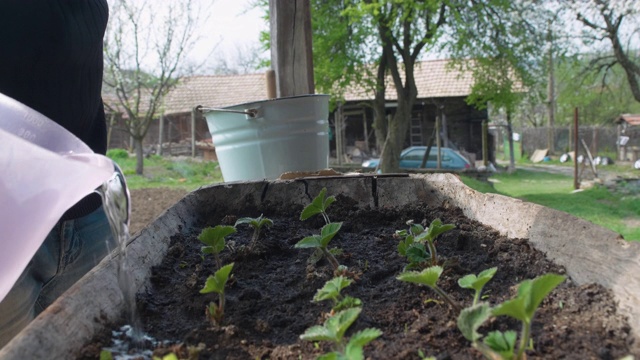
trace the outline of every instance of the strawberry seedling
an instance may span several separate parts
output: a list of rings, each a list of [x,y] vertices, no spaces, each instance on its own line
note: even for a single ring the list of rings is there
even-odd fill
[[[398,275],[397,279],[402,281],[419,284],[426,285],[434,291],[450,304],[458,314],[463,309],[443,290],[436,284],[443,271],[442,266],[433,266],[419,272],[413,271],[404,272]]]
[[[475,305],[479,302],[481,295],[482,290],[484,286],[487,282],[491,280],[497,271],[496,267],[484,270],[477,275],[471,274],[465,276],[459,279],[458,282],[459,286],[463,288],[476,290],[473,301],[473,305]]]
[[[225,237],[237,231],[233,226],[227,226],[219,225],[214,227],[208,227],[203,229],[198,237],[199,240],[206,245],[201,248],[203,255],[210,254],[214,255],[216,263],[218,269],[222,267],[222,264],[219,255],[224,249],[226,244]]]
[[[373,328],[367,328],[356,333],[351,336],[348,341],[345,338],[345,334],[348,329],[358,317],[362,309],[359,307],[354,307],[338,312],[326,320],[323,325],[317,325],[307,329],[300,337],[300,339],[310,341],[328,341],[333,343],[334,351],[322,355],[317,358],[319,360],[339,359],[344,360],[364,360],[364,346],[378,337],[383,334],[379,329]]]
[[[259,237],[262,227],[269,227],[273,225],[273,221],[271,219],[263,217],[262,213],[258,218],[254,218],[246,217],[241,218],[236,221],[234,227],[243,224],[247,224],[252,227],[254,231],[249,245],[249,252],[253,251],[254,247],[255,247]]]
[[[561,283],[565,280],[564,276],[553,274],[545,274],[534,279],[521,282],[518,288],[518,294],[514,299],[508,300],[491,309],[487,303],[479,303],[463,310],[458,317],[458,327],[466,338],[489,359],[519,360],[526,359],[525,350],[530,347],[531,333],[531,323],[536,311],[544,298]],[[499,316],[505,315],[520,321],[522,326],[518,345],[516,347],[517,335],[515,331],[494,331],[490,333],[480,342],[483,336],[476,331],[482,324],[492,316]]]
[[[409,231],[405,230],[396,231],[396,235],[402,239],[398,245],[398,251],[400,255],[406,257],[409,263],[404,270],[417,269],[421,269],[430,266],[440,265],[435,244],[436,237],[456,227],[452,224],[443,224],[440,219],[434,219],[426,230],[420,224],[415,224],[411,221],[407,222],[410,226]]]
[[[206,311],[207,316],[213,324],[221,324],[224,316],[225,304],[224,288],[228,281],[232,269],[235,263],[231,263],[220,268],[212,275],[207,278],[204,288],[199,291],[203,294],[214,292],[219,295],[219,299],[218,304],[212,302],[207,306]]]
[[[362,305],[361,300],[350,296],[343,296],[340,291],[354,282],[354,281],[343,276],[338,276],[326,282],[324,286],[320,289],[317,292],[313,299],[316,303],[325,300],[333,300],[332,314],[348,308],[357,307]]]

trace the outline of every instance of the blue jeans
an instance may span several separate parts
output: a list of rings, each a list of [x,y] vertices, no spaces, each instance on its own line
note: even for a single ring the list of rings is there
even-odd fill
[[[6,344],[43,310],[72,285],[96,265],[112,250],[116,248],[116,241],[111,233],[110,227],[102,206],[84,217],[57,223],[48,235],[16,283],[5,298],[0,304],[0,348]]]

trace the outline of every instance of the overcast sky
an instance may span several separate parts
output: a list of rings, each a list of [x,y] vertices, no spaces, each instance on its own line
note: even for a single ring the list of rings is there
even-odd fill
[[[263,12],[259,9],[252,9],[251,4],[254,0],[214,0],[209,10],[209,16],[203,16],[202,21],[203,25],[197,35],[200,38],[195,48],[190,55],[194,61],[199,62],[206,59],[213,49],[213,58],[221,53],[227,57],[233,57],[237,52],[237,48],[241,49],[259,44],[259,35],[262,30],[266,30],[267,26],[263,18]],[[208,4],[212,0],[200,0],[204,4]]]

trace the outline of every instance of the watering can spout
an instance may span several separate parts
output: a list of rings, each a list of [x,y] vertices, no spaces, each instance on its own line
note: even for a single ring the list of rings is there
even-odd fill
[[[0,280],[0,301],[5,297],[53,227],[65,211],[113,176],[114,164],[109,158],[95,153],[79,139],[57,124],[43,115],[0,93],[0,175],[0,272],[3,276]]]

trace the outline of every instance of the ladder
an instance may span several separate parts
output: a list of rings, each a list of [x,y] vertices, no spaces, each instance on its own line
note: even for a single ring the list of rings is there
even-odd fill
[[[410,134],[410,146],[422,146],[423,144],[422,124],[421,117],[413,117],[413,115],[411,119]]]

